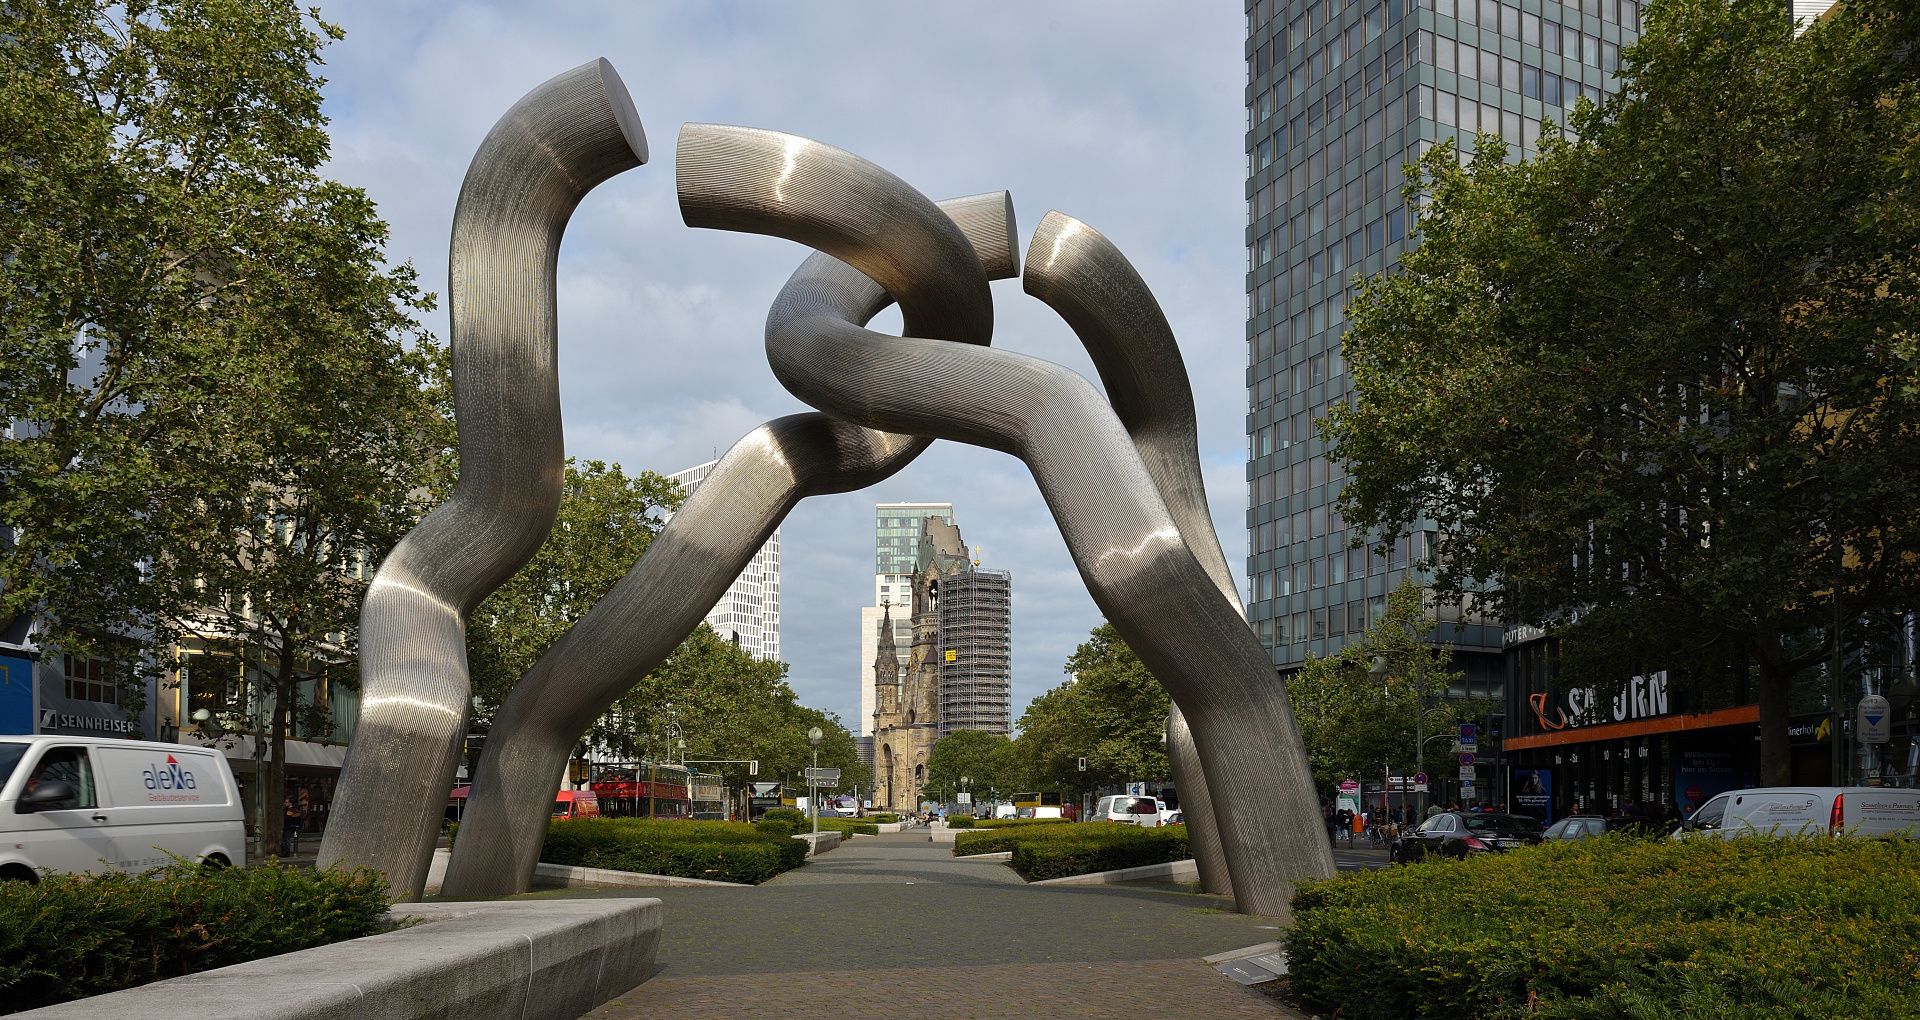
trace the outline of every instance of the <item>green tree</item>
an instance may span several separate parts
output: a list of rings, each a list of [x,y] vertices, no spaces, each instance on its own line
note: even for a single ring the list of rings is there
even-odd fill
[[[1624,53],[1620,92],[1600,109],[1584,102],[1571,119],[1578,140],[1545,137],[1537,161],[1503,163],[1504,147],[1485,139],[1469,167],[1438,149],[1420,164],[1421,245],[1402,257],[1402,272],[1365,283],[1345,343],[1358,403],[1333,412],[1325,432],[1352,465],[1341,508],[1349,522],[1396,531],[1425,516],[1441,528],[1436,587],[1442,595],[1468,595],[1490,582],[1481,604],[1506,619],[1543,625],[1562,637],[1563,669],[1606,683],[1646,668],[1670,667],[1676,685],[1700,688],[1749,671],[1760,699],[1762,783],[1788,782],[1787,710],[1792,677],[1833,654],[1838,622],[1914,605],[1920,590],[1920,509],[1912,466],[1920,462],[1920,398],[1914,385],[1920,253],[1914,170],[1920,135],[1920,8],[1903,0],[1852,0],[1796,38],[1787,7],[1769,0],[1672,0],[1648,8],[1644,40]]]
[[[758,775],[749,776],[747,764],[703,765],[702,770],[723,776],[735,791],[754,781],[796,783],[814,758],[805,733],[817,725],[825,734],[819,749],[819,765],[841,769],[841,791],[870,787],[869,769],[859,759],[854,739],[836,715],[801,705],[786,680],[786,663],[758,659],[720,637],[704,622],[667,658],[598,720],[587,738],[610,755],[659,761],[735,759],[760,762]],[[685,740],[684,756],[677,742]]]
[[[1464,673],[1452,666],[1450,649],[1428,644],[1433,627],[1419,587],[1405,581],[1388,596],[1387,614],[1330,658],[1308,657],[1301,670],[1288,679],[1287,688],[1308,752],[1316,786],[1330,796],[1341,780],[1378,780],[1389,770],[1408,776],[1423,759],[1415,751],[1423,739],[1451,736],[1457,724],[1493,706],[1448,699],[1448,690],[1460,687]],[[1437,767],[1443,755],[1428,755]]]
[[[1171,699],[1110,624],[1102,622],[1068,659],[1064,671],[1073,679],[1033,700],[1021,717],[1016,750],[1020,766],[1029,782],[1044,786],[1056,786],[1081,792],[1130,780],[1157,780],[1171,776],[1162,737]],[[1078,758],[1087,758],[1087,772],[1078,772]]]
[[[1009,764],[1012,741],[1005,735],[962,729],[946,734],[937,742],[927,764],[926,788],[937,791],[959,791],[963,789],[962,778],[970,780],[969,790],[974,791],[976,801],[984,800],[990,789],[1003,794],[1014,792],[1013,787],[1019,780],[1017,776],[1003,776],[998,770]]]
[[[479,605],[468,628],[468,656],[476,702],[475,721],[483,730],[513,687],[552,644],[598,603],[643,555],[664,524],[664,516],[682,506],[685,496],[675,481],[647,470],[629,479],[618,465],[589,460],[583,467],[568,458],[560,508],[551,532],[531,561]]]
[[[217,645],[246,648],[251,668],[229,689],[268,723],[274,751],[261,785],[277,809],[285,737],[298,724],[295,690],[303,681],[350,683],[356,611],[365,577],[418,515],[417,471],[448,444],[438,388],[439,349],[413,318],[433,305],[408,265],[386,267],[387,229],[364,194],[318,175],[330,148],[321,109],[320,49],[341,33],[290,3],[198,1],[117,3],[48,0],[0,7],[0,418],[13,429],[0,446],[0,519],[11,539],[0,550],[0,628],[17,630],[32,617],[42,647],[115,659],[132,710],[147,679],[167,673],[182,634],[209,634]],[[270,809],[260,826],[269,843],[277,836],[281,813]]]

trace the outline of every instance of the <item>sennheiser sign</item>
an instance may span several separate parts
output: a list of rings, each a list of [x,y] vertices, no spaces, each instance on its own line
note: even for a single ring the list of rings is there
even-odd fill
[[[130,734],[137,728],[137,721],[128,719],[61,713],[51,709],[42,709],[40,717],[40,729],[43,733],[56,728],[91,730],[100,732]]]

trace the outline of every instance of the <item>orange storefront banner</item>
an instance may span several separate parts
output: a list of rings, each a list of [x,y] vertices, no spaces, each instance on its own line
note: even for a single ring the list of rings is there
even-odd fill
[[[1505,739],[1503,750],[1519,750],[1703,729],[1758,722],[1759,716],[1758,705],[1751,705],[1692,715],[1676,715],[1644,720],[1571,728],[1555,732]]]

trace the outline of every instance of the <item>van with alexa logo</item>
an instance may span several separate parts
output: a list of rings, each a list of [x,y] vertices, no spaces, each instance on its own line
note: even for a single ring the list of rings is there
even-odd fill
[[[237,783],[224,757],[210,749],[147,741],[47,736],[39,737],[0,737],[0,879],[37,881],[41,872],[72,873],[114,870],[138,873],[173,862],[172,854],[187,860],[234,866],[245,865],[245,824]]]
[[[1689,817],[1679,835],[1694,834],[1724,838],[1752,835],[1788,836],[1817,833],[1875,838],[1895,837],[1920,838],[1920,790],[1871,787],[1791,787],[1735,790],[1715,796]]]

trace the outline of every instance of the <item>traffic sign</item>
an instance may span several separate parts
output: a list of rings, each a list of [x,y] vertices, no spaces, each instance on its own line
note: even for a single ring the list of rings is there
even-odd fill
[[[1459,763],[1462,768],[1471,768],[1475,763],[1475,755],[1472,753],[1462,753],[1459,757]]]
[[[1428,781],[1428,777],[1426,773],[1422,772],[1416,772],[1412,778],[1415,784],[1424,786]]]
[[[1470,752],[1476,750],[1477,734],[1477,726],[1472,723],[1464,723],[1459,725],[1458,742],[1463,751]]]
[[[1420,793],[1424,793],[1428,792],[1428,786],[1425,782],[1414,783],[1412,792]]]
[[[1468,765],[1460,767],[1459,776],[1461,782],[1468,784],[1472,783],[1477,775],[1474,766]]]
[[[822,768],[805,768],[804,777],[810,785],[832,788],[839,783],[841,775],[841,769],[821,767]]]
[[[972,797],[971,792],[963,791],[956,795],[957,802],[961,804],[972,804]]]
[[[1868,696],[1861,699],[1858,704],[1857,734],[1860,741],[1866,744],[1888,744],[1890,737],[1890,705],[1886,698],[1875,696]]]

